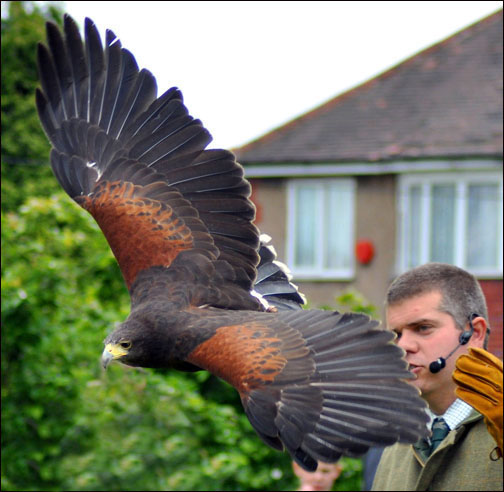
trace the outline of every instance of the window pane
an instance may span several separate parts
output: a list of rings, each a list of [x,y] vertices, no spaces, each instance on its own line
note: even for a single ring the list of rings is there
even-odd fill
[[[400,238],[400,256],[398,263],[401,269],[409,269],[427,261],[438,261],[457,265],[479,275],[502,275],[502,174],[496,172],[486,173],[455,173],[451,172],[399,177],[400,193],[406,193],[401,216],[401,230],[405,236]]]
[[[433,185],[431,188],[432,197],[431,198],[431,228],[430,251],[430,261],[449,263],[454,263],[454,240],[455,218],[455,186],[451,184],[449,185]]]
[[[420,231],[421,219],[421,190],[420,186],[412,186],[410,189],[408,207],[406,220],[407,222],[407,235],[408,247],[407,249],[408,269],[419,265],[421,260],[420,259],[421,237]]]
[[[327,237],[327,243],[324,267],[331,269],[345,269],[351,267],[352,239],[352,226],[351,222],[352,214],[352,196],[351,189],[345,184],[339,185],[335,183],[326,187],[325,203],[324,204],[326,213],[324,226]]]
[[[316,232],[315,219],[317,216],[317,195],[315,187],[304,186],[296,189],[295,197],[296,203],[295,231],[295,265],[299,267],[307,267],[315,265],[315,251]]]
[[[467,254],[466,263],[468,267],[497,267],[498,261],[497,251],[498,245],[498,216],[499,198],[498,187],[494,185],[471,185],[468,189],[467,214],[466,243],[466,248]]]

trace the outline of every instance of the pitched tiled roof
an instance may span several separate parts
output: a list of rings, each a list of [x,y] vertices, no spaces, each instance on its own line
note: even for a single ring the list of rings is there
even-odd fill
[[[235,151],[241,163],[280,162],[312,162],[373,161],[410,158],[441,157],[477,157],[502,156],[503,136],[503,23],[502,10],[412,57],[373,79],[341,95]]]

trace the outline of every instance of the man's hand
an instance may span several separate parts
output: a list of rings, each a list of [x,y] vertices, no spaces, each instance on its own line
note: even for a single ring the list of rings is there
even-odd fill
[[[503,449],[503,362],[487,351],[479,348],[469,348],[469,354],[461,355],[456,362],[456,368],[452,376],[457,385],[456,392],[457,396],[469,404],[483,415],[489,432],[497,443],[499,456],[502,457]]]

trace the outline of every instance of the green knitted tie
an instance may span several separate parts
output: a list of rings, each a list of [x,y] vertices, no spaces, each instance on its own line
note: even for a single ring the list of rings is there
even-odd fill
[[[429,450],[429,454],[430,456],[443,440],[449,432],[450,429],[443,418],[435,418],[432,425],[432,429],[431,444]]]

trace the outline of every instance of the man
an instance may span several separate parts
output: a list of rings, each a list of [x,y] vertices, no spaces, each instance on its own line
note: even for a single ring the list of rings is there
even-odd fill
[[[433,433],[429,442],[423,439],[413,445],[397,444],[385,449],[378,468],[373,485],[374,490],[503,490],[502,462],[492,460],[491,455],[497,444],[488,430],[482,415],[456,395],[457,384],[452,376],[457,358],[468,352],[468,348],[482,350],[487,347],[489,332],[487,308],[484,296],[476,279],[466,271],[451,265],[436,263],[430,263],[411,270],[398,277],[389,288],[386,301],[386,326],[397,334],[396,343],[405,350],[410,369],[417,377],[411,384],[417,386],[430,409]],[[502,413],[502,371],[500,377],[500,413]]]

